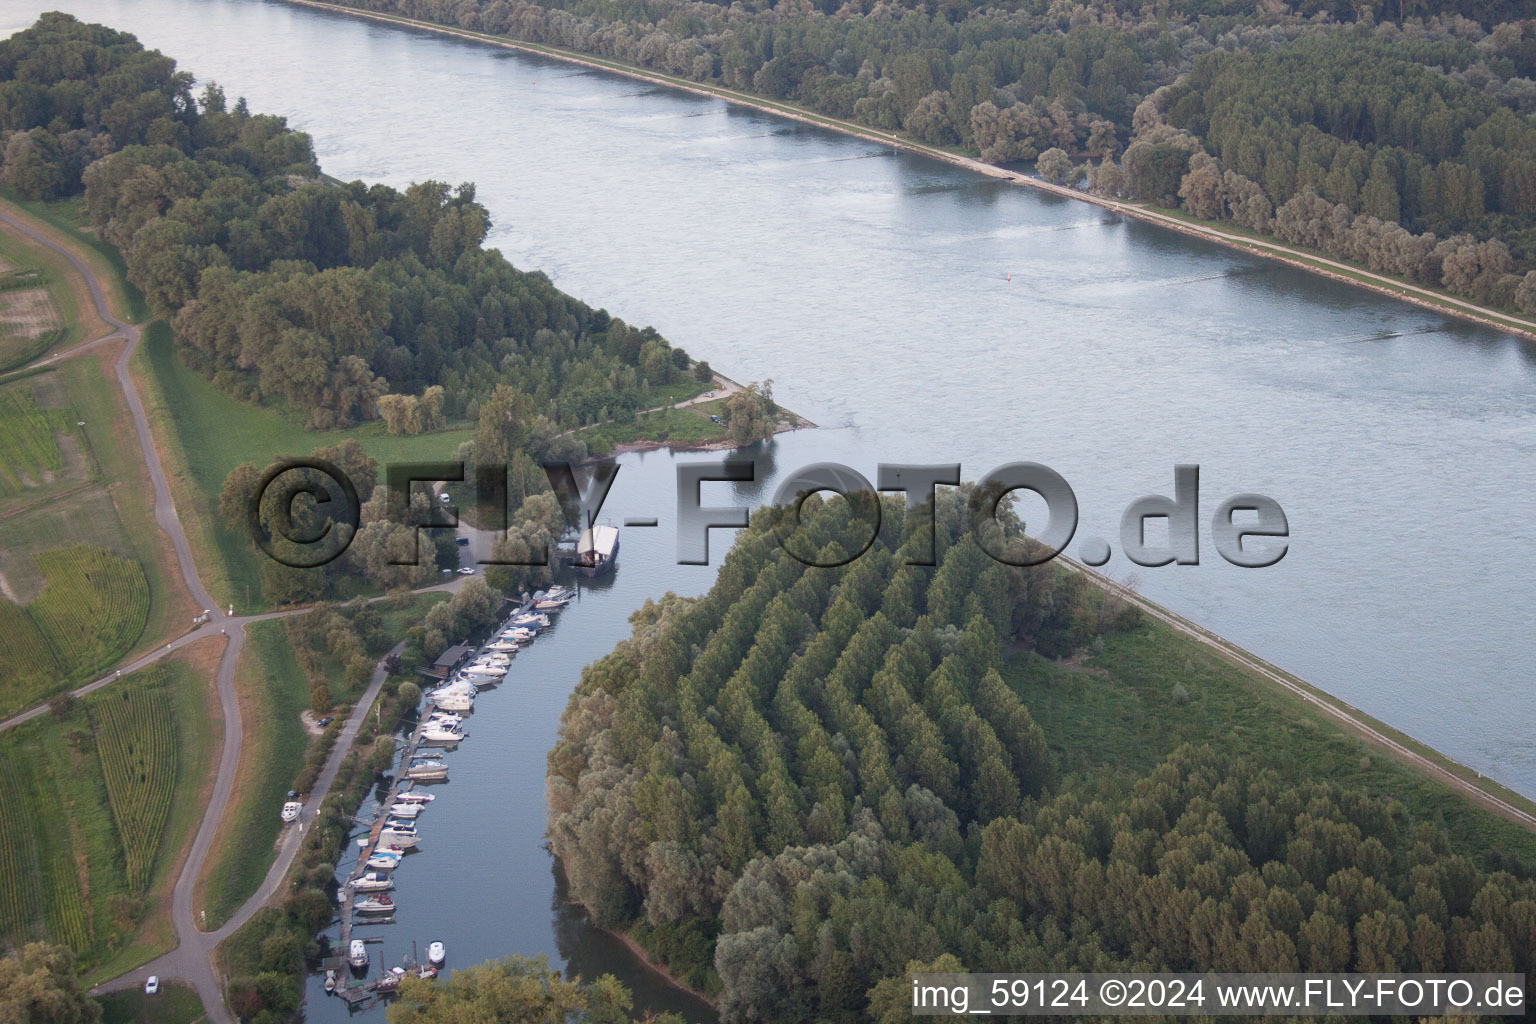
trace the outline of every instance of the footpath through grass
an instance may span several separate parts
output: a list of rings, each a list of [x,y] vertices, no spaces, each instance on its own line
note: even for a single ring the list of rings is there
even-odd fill
[[[281,620],[271,620],[246,627],[246,642],[235,675],[244,736],[231,801],[223,816],[198,887],[197,905],[206,913],[205,930],[221,926],[258,888],[275,857],[275,846],[283,826],[280,814],[287,792],[302,763],[311,738],[302,725],[300,713],[309,706],[309,684],[295,658]]]
[[[119,318],[131,323],[142,323],[149,318],[150,311],[141,292],[128,281],[125,262],[116,247],[98,237],[90,227],[82,196],[51,202],[25,200],[8,187],[0,186],[0,199],[41,221],[76,244],[77,254],[95,271],[102,284],[108,304]]]

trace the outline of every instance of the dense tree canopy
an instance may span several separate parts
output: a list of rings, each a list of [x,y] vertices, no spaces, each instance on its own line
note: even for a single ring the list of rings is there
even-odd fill
[[[83,192],[91,222],[125,257],[129,276],[156,312],[172,319],[184,358],[236,397],[281,402],[304,413],[311,427],[328,428],[382,416],[393,433],[412,433],[478,414],[478,404],[502,386],[521,393],[524,413],[564,429],[618,417],[650,405],[648,389],[682,380],[692,361],[650,329],[635,329],[556,290],[544,275],[516,270],[498,252],[481,247],[490,221],[471,184],[418,183],[404,190],[321,179],[309,139],[278,117],[252,114],[242,101],[231,107],[216,84],[191,99],[191,78],[129,35],[48,13],[33,27],[0,42],[0,132],[4,132],[2,178],[26,197],[53,198]]]
[[[509,957],[455,972],[445,981],[426,981],[408,976],[401,986],[399,998],[389,1006],[386,1015],[388,1024],[481,1024],[492,1021],[502,1024],[549,1024],[566,1021],[581,1021],[590,1024],[630,1024],[632,999],[627,989],[611,975],[602,975],[589,985],[563,978],[558,971],[551,970],[545,958]],[[658,1017],[646,1015],[645,1024],[680,1024],[680,1017],[669,1014]]]
[[[73,952],[66,946],[53,946],[42,943],[28,943],[22,949],[0,956],[0,1021],[34,1024],[94,1024],[101,1019],[101,1005],[87,996],[75,974]]]
[[[963,529],[959,502],[942,503],[937,568],[912,565],[927,537],[890,526],[863,557],[840,569],[807,568],[775,540],[785,514],[765,514],[738,540],[709,595],[693,600],[670,596],[635,613],[633,638],[589,668],[568,707],[549,764],[550,838],[576,893],[602,924],[628,927],[694,985],[716,991],[725,1021],[865,1020],[894,1004],[891,1021],[910,1013],[885,991],[911,964],[946,957],[950,970],[1527,971],[1536,941],[1536,881],[1477,868],[1432,825],[1412,820],[1403,804],[1186,744],[1147,774],[1088,784],[1060,779],[1044,733],[1002,671],[1005,648],[1064,653],[1126,623],[1122,609],[1053,564],[1018,570],[992,561]],[[825,561],[864,542],[843,501],[811,502],[800,530]]]

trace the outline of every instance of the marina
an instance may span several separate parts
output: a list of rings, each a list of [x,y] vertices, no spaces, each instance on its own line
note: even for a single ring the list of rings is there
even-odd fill
[[[424,835],[416,821],[437,797],[417,787],[447,781],[449,765],[441,758],[469,735],[461,729],[478,693],[504,680],[513,655],[552,623],[548,613],[561,610],[576,596],[573,591],[558,585],[526,596],[478,648],[451,647],[454,668],[439,686],[423,695],[423,704],[431,710],[421,715],[399,752],[398,771],[389,793],[378,805],[367,832],[356,839],[358,854],[355,866],[338,889],[340,936],[337,948],[347,950],[346,956],[333,956],[322,961],[326,992],[362,1009],[397,990],[401,979],[411,972],[425,978],[434,977],[446,959],[446,945],[440,938],[429,941],[425,963],[412,954],[402,966],[385,968],[381,954],[377,975],[368,976],[373,960],[366,946],[384,941],[380,937],[355,938],[355,928],[394,924],[394,872],[403,866]]]

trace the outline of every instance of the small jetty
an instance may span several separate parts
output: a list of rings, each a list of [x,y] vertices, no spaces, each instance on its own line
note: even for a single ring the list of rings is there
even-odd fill
[[[354,905],[360,894],[353,886],[369,869],[369,861],[379,852],[386,826],[398,806],[409,803],[424,804],[433,798],[417,788],[425,782],[446,780],[444,775],[425,780],[411,777],[410,768],[423,756],[435,761],[446,755],[458,741],[446,748],[423,740],[431,725],[431,714],[423,714],[402,746],[395,783],[378,807],[366,834],[356,838],[357,860],[338,892],[341,954],[323,959],[321,969],[334,984],[331,994],[346,1001],[352,1009],[363,1008],[394,992],[404,974],[400,968],[381,970],[377,977],[357,977],[345,953],[352,947],[354,927],[394,923],[393,911],[360,910]],[[559,586],[526,595],[478,649],[457,647],[450,667],[437,678],[441,684],[436,694],[459,685],[462,693],[471,693],[499,683],[499,678],[471,684],[468,673],[475,668],[474,657],[492,658],[498,655],[488,649],[494,644],[507,644],[506,636],[532,617],[548,624],[547,616],[558,611],[577,595],[574,591]],[[409,971],[429,978],[437,973],[431,965],[411,962]],[[366,944],[383,942],[382,938],[370,937],[359,940]],[[403,864],[407,850],[399,850],[399,863],[391,871]],[[527,631],[535,635],[543,624]],[[531,636],[519,642],[524,645],[532,642]],[[440,944],[435,955],[442,956]],[[414,825],[416,814],[408,818]]]

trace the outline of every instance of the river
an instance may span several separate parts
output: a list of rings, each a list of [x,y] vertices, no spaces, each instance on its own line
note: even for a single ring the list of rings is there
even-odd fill
[[[1019,458],[1049,464],[1074,486],[1083,515],[1077,538],[1106,537],[1116,550],[1107,572],[1136,576],[1142,593],[1524,794],[1536,797],[1536,714],[1527,688],[1536,644],[1528,610],[1536,605],[1536,344],[1106,212],[818,128],[561,62],[269,0],[21,0],[0,16],[3,32],[55,7],[135,33],[194,73],[311,133],[327,173],[402,186],[414,180],[474,181],[494,220],[491,241],[519,266],[543,269],[564,290],[660,332],[737,380],[773,379],[776,397],[823,428],[781,438],[769,451],[778,470],[838,458],[873,478],[880,461],[962,462],[968,479]],[[515,663],[512,680],[480,702],[444,795],[422,816],[430,837],[401,879],[402,914],[385,952],[442,937],[459,966],[495,954],[544,952],[583,971],[629,962],[561,902],[542,836],[544,755],[579,669],[628,633],[627,614],[649,595],[706,591],[715,570],[675,565],[672,456],[627,457],[606,513],[659,516],[658,530],[625,530],[618,572]],[[1201,565],[1135,568],[1118,551],[1119,512],[1138,495],[1172,492],[1174,464],[1201,465]],[[1238,570],[1215,554],[1207,519],[1220,499],[1243,490],[1273,496],[1287,511],[1291,553],[1272,569]],[[625,968],[646,1006],[669,1006],[664,988]],[[311,1000],[311,1018],[334,1016],[334,1001]],[[717,564],[727,535],[710,545]]]

